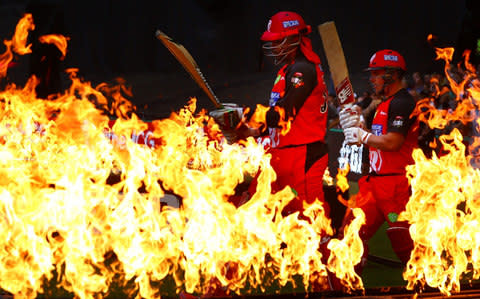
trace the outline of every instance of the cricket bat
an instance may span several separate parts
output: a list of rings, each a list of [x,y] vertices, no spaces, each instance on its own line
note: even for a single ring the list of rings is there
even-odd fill
[[[345,107],[351,105],[355,102],[354,93],[350,80],[347,66],[343,50],[334,21],[329,21],[318,26],[319,33],[321,37],[325,53],[338,100],[341,107]]]
[[[220,102],[207,82],[207,81],[197,64],[191,55],[184,46],[175,42],[168,36],[160,30],[156,30],[156,37],[163,43],[173,56],[177,59],[187,72],[201,88],[212,102],[216,108],[223,108],[223,106]]]

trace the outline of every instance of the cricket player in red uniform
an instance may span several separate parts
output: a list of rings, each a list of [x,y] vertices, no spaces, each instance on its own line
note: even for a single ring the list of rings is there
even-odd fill
[[[263,144],[271,155],[271,164],[277,175],[276,181],[272,183],[272,192],[278,192],[289,185],[297,195],[282,211],[283,216],[298,212],[302,213],[304,203],[311,204],[317,201],[322,202],[327,216],[329,215],[329,208],[324,198],[323,185],[323,175],[328,164],[328,149],[325,141],[328,105],[326,97],[327,90],[323,77],[323,73],[319,56],[313,51],[311,41],[308,35],[311,31],[311,26],[306,24],[303,18],[297,12],[283,11],[277,13],[270,18],[266,30],[261,37],[264,54],[274,58],[274,63],[280,67],[271,91],[266,119],[267,130],[260,136],[256,136],[259,143]],[[281,120],[291,119],[290,130],[284,135],[280,134],[281,128]],[[247,192],[251,195],[256,192],[256,180],[254,179]],[[286,113],[283,118],[275,107],[280,107]],[[243,203],[243,199],[239,199],[236,205]]]
[[[275,65],[282,65],[276,77],[269,101],[270,108],[267,113],[268,135],[258,139],[269,149],[272,155],[271,164],[277,174],[277,179],[272,186],[274,192],[289,186],[299,195],[283,211],[284,215],[303,210],[303,201],[310,204],[317,200],[322,201],[328,214],[329,210],[324,201],[322,177],[328,164],[328,150],[325,141],[327,114],[326,89],[318,55],[312,50],[311,39],[307,36],[311,31],[311,27],[305,23],[302,17],[294,12],[282,11],[271,17],[268,23],[267,30],[262,34],[261,39],[265,55],[274,57]],[[292,119],[290,131],[285,135],[280,135],[280,115],[274,108],[279,107],[284,108],[286,115],[285,119]],[[251,191],[256,186],[252,185]]]
[[[370,131],[367,131],[358,116],[343,110],[339,112],[340,123],[344,131],[345,138],[348,143],[362,143],[369,146],[370,173],[359,180],[359,191],[356,197],[358,206],[366,213],[366,224],[361,228],[360,235],[366,245],[368,241],[386,220],[388,224],[387,234],[391,242],[393,250],[404,264],[408,261],[413,244],[409,234],[407,223],[397,221],[398,216],[405,208],[411,193],[406,174],[406,166],[414,163],[412,153],[418,142],[418,122],[410,116],[415,108],[415,100],[404,88],[401,81],[406,69],[404,58],[397,52],[389,49],[376,52],[371,58],[368,69],[370,73],[370,81],[377,95],[382,96],[382,101],[377,108]]]

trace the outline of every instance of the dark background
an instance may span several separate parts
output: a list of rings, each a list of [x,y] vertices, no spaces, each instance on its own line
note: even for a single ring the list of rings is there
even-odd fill
[[[465,11],[465,1],[420,0],[386,1],[381,0],[353,1],[214,0],[136,1],[111,0],[57,1],[24,1],[2,0],[0,7],[0,38],[10,39],[18,21],[26,11],[32,12],[36,26],[35,35],[60,33],[70,38],[67,56],[58,66],[63,75],[63,68],[74,67],[79,68],[81,76],[94,84],[123,77],[131,87],[134,95],[132,100],[139,108],[138,112],[146,118],[163,117],[185,104],[189,97],[197,97],[199,106],[212,109],[212,105],[175,59],[154,35],[156,29],[160,29],[175,40],[185,46],[197,62],[218,97],[223,101],[249,104],[256,102],[266,104],[269,92],[276,70],[268,60],[262,61],[259,38],[266,27],[269,17],[281,10],[297,11],[313,29],[311,36],[314,49],[323,58],[323,50],[316,26],[330,20],[335,21],[343,46],[354,87],[358,93],[366,89],[366,77],[362,71],[375,51],[385,48],[395,49],[405,56],[409,73],[419,71],[423,73],[442,72],[443,62],[436,61],[434,49],[427,41],[428,33],[437,36],[433,46],[444,47],[454,47]],[[20,57],[18,66],[10,71],[11,80],[20,82],[30,75],[30,57]],[[67,76],[62,76],[62,85],[68,84]],[[324,68],[328,71],[325,59],[323,60]]]

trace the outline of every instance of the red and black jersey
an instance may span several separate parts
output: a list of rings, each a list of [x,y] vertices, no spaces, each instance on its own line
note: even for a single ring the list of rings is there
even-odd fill
[[[389,132],[396,132],[405,135],[405,140],[401,147],[398,151],[384,151],[371,147],[370,150],[370,166],[372,171],[378,174],[400,174],[405,173],[405,167],[414,163],[412,156],[413,149],[418,147],[418,125],[416,118],[412,118],[411,115],[416,105],[414,98],[404,89],[402,89],[394,95],[380,103],[375,113],[371,128],[372,133],[378,136],[387,134]]]
[[[319,141],[323,142],[325,138],[327,117],[326,88],[323,78],[323,73],[319,66],[309,61],[300,53],[292,64],[288,64],[281,68],[277,75],[271,94],[269,103],[272,108],[267,112],[267,126],[269,127],[271,143],[270,146],[275,147],[282,147],[294,145],[303,145]],[[284,109],[286,115],[285,119],[292,119],[289,132],[283,136],[280,135],[278,130],[280,117],[279,113],[273,108],[275,105]]]

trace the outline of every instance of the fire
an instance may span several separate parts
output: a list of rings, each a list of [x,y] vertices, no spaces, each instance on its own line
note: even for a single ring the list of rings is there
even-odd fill
[[[26,14],[19,22],[16,27],[15,33],[12,40],[5,40],[4,43],[6,47],[6,51],[0,55],[0,78],[2,78],[6,75],[9,63],[13,60],[13,51],[21,55],[27,54],[31,52],[31,45],[26,45],[28,35],[28,31],[34,29],[33,19],[31,14]]]
[[[0,288],[13,294],[18,298],[33,298],[45,291],[43,282],[57,276],[58,286],[80,298],[98,298],[108,294],[113,284],[130,285],[124,289],[133,297],[152,298],[160,297],[161,289],[155,284],[169,277],[173,278],[177,291],[205,294],[215,285],[229,292],[241,293],[247,286],[263,291],[276,281],[282,286],[300,276],[306,291],[313,284],[326,285],[327,269],[340,275],[348,289],[363,288],[350,265],[356,261],[355,251],[361,250],[355,240],[361,219],[354,221],[344,240],[332,243],[332,248],[339,248],[327,266],[322,263],[322,253],[318,250],[321,238],[333,233],[321,204],[317,203],[307,207],[301,220],[296,213],[282,218],[280,211],[295,196],[289,188],[273,194],[270,186],[277,176],[270,165],[270,155],[252,138],[232,145],[212,138],[219,129],[204,112],[196,113],[196,102],[193,98],[188,106],[167,118],[147,124],[135,115],[133,106],[120,93],[125,87],[111,88],[103,84],[93,87],[76,76],[76,69],[69,71],[72,84],[68,90],[44,101],[35,96],[36,77],[32,77],[23,89],[11,84],[0,93],[0,178],[0,273]],[[237,185],[258,172],[258,190],[248,202],[238,208],[229,202]],[[130,138],[134,133],[143,131],[151,127],[153,138],[158,141],[155,147],[139,144]],[[183,200],[180,209],[161,205],[161,198],[168,192]],[[106,112],[119,116],[111,128],[121,146],[105,136],[105,129],[111,126]],[[28,15],[19,22],[33,28],[32,17]],[[110,103],[103,94],[109,91],[114,103]],[[1,66],[12,57],[4,54]],[[23,41],[25,31],[17,31]]]
[[[365,213],[359,208],[354,208],[352,211],[355,218],[344,230],[344,237],[342,240],[332,239],[328,245],[328,247],[332,254],[329,256],[328,265],[329,270],[333,272],[341,281],[344,286],[351,290],[363,290],[363,283],[360,277],[355,271],[354,268],[361,260],[364,250],[362,241],[358,234],[358,232],[363,224],[365,224]]]
[[[5,45],[9,48],[9,43],[13,47],[13,51],[21,55],[31,53],[31,45],[26,45],[27,40],[28,36],[28,31],[34,30],[35,28],[33,21],[32,14],[26,14],[19,22],[16,27],[15,33],[13,39],[10,41],[4,41]],[[7,48],[7,52],[9,51]]]
[[[479,241],[478,217],[479,217],[478,201],[480,194],[477,187],[480,183],[480,171],[470,166],[468,158],[465,154],[465,147],[462,143],[462,137],[459,131],[455,129],[451,134],[439,137],[447,153],[441,157],[434,155],[431,160],[427,159],[420,150],[414,151],[415,164],[408,168],[408,172],[414,191],[405,212],[400,216],[412,223],[410,231],[415,247],[403,277],[409,282],[407,287],[412,288],[418,283],[437,288],[445,294],[459,291],[462,278],[470,276],[470,280],[480,278],[479,249],[477,245]]]
[[[266,130],[267,126],[267,112],[271,108],[257,103],[255,110],[249,120],[246,120],[244,115],[242,122],[247,124],[248,127],[258,129],[262,132]],[[291,121],[294,119],[291,117],[286,118],[286,113],[283,108],[278,106],[274,106],[274,110],[280,115],[278,124],[280,128],[280,135],[286,135],[289,131],[291,127]],[[249,112],[249,107],[245,112],[246,116]]]
[[[426,158],[421,150],[414,151],[413,156],[415,164],[407,167],[407,175],[412,186],[412,194],[405,211],[398,219],[408,220],[411,225],[410,232],[415,246],[403,276],[408,282],[407,288],[413,289],[416,285],[422,288],[426,285],[436,288],[447,295],[460,290],[462,282],[480,279],[480,251],[478,247],[480,233],[478,220],[480,216],[478,207],[480,178],[479,169],[472,166],[474,159],[471,154],[478,153],[478,138],[474,136],[469,149],[467,150],[460,132],[455,128],[450,134],[441,136],[439,140],[443,150],[439,156],[434,151],[431,159]],[[454,111],[439,111],[427,103],[429,98],[419,104],[419,118],[427,123],[432,128],[444,128],[450,121],[458,121],[465,124],[472,121],[474,127],[479,128],[478,120],[472,111],[478,107],[479,87],[476,75],[467,68],[463,82],[459,83],[452,79],[449,71],[453,48],[437,49],[437,59],[444,59],[446,63],[446,73],[452,89],[456,93],[457,107]]]
[[[322,178],[322,181],[326,183],[329,186],[333,186],[334,182],[333,178],[331,176],[328,168],[326,168]]]
[[[47,43],[54,44],[61,51],[62,55],[61,59],[64,59],[66,55],[67,49],[67,42],[68,38],[61,35],[55,34],[48,34],[50,35],[46,35],[39,37],[39,41],[43,43]]]
[[[337,174],[336,177],[337,181],[336,186],[341,190],[339,191],[344,192],[349,189],[349,185],[348,181],[347,176],[350,170],[350,165],[348,164],[347,163],[345,168],[338,168]]]

